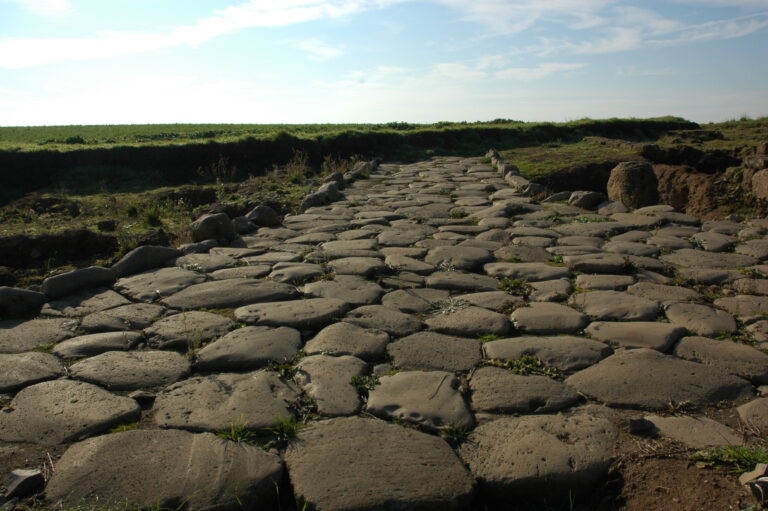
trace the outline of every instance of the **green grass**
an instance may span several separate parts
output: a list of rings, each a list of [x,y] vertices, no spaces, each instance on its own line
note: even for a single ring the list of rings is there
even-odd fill
[[[533,292],[534,288],[524,280],[520,279],[506,277],[499,280],[499,289],[511,295],[526,298]]]
[[[139,424],[138,422],[132,422],[130,423],[122,424],[114,427],[109,430],[109,433],[119,433],[133,430],[138,428]]]
[[[378,376],[374,375],[368,375],[366,376],[353,376],[350,381],[350,384],[359,392],[357,393],[366,394],[375,388],[379,384],[379,380]]]
[[[431,303],[426,312],[433,315],[444,314],[451,314],[471,306],[470,302],[466,300],[449,297],[447,299]]]
[[[274,426],[264,429],[269,433],[273,435],[276,442],[281,445],[284,445],[295,439],[299,432],[301,430],[307,427],[307,425],[299,422],[294,417],[280,417]]]
[[[739,474],[752,470],[757,463],[768,463],[768,448],[760,446],[717,446],[704,450],[698,451],[691,456],[691,460],[701,467],[716,468],[724,470],[731,473]]]
[[[248,424],[245,422],[238,422],[231,425],[229,429],[217,432],[216,435],[220,438],[240,443],[255,444],[257,443],[257,436],[255,432],[248,428]]]
[[[450,444],[455,447],[466,441],[471,433],[470,429],[463,424],[459,423],[452,423],[440,429],[440,436]]]
[[[496,334],[485,334],[483,335],[478,335],[477,337],[482,343],[489,342],[497,340],[502,339],[502,337]]]
[[[542,360],[537,357],[529,355],[525,355],[517,359],[509,359],[503,360],[493,359],[484,361],[482,365],[502,368],[507,369],[516,374],[523,375],[540,375],[549,377],[555,379],[561,376],[560,372],[557,368],[546,366]]]

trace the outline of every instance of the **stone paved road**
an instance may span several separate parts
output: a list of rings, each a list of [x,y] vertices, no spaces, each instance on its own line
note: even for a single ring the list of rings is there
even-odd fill
[[[703,222],[660,205],[631,211],[613,202],[589,211],[563,202],[534,201],[522,194],[524,179],[505,179],[478,159],[441,158],[412,165],[386,165],[346,189],[341,200],[284,219],[282,226],[260,228],[232,244],[196,254],[146,250],[135,271],[81,271],[77,287],[64,278],[47,283],[50,298],[38,319],[0,321],[0,391],[7,397],[0,419],[0,448],[11,453],[17,443],[68,444],[45,491],[48,499],[70,505],[88,502],[175,506],[185,502],[189,509],[236,509],[254,502],[262,509],[277,509],[276,497],[290,493],[313,509],[468,509],[474,502],[513,499],[530,492],[585,490],[606,475],[619,432],[614,412],[626,408],[661,413],[684,406],[702,410],[722,402],[739,404],[738,414],[754,430],[768,427],[768,399],[758,396],[757,387],[768,383],[768,356],[760,350],[768,338],[768,220]],[[734,430],[707,418],[647,416],[661,434],[695,447],[742,441]],[[251,440],[252,444],[223,440],[221,432]],[[294,440],[286,429],[303,423]]]

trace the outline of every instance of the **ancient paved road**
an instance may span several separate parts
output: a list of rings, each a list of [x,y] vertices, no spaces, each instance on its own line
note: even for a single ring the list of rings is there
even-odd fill
[[[768,338],[768,264],[768,220],[703,222],[660,205],[629,212],[614,202],[595,212],[561,202],[535,202],[510,188],[494,169],[476,159],[443,158],[411,165],[386,165],[344,191],[345,199],[284,219],[282,227],[260,228],[235,245],[180,257],[159,268],[121,278],[110,286],[77,291],[46,303],[38,319],[0,323],[0,389],[10,400],[0,415],[0,446],[6,453],[28,443],[69,444],[46,487],[47,498],[70,505],[90,501],[175,506],[185,502],[189,509],[237,509],[257,501],[263,509],[277,509],[276,497],[292,493],[299,505],[322,510],[363,509],[468,509],[476,500],[513,499],[528,491],[565,492],[599,482],[610,465],[625,410],[645,410],[660,434],[696,447],[743,442],[743,435],[721,423],[695,416],[660,416],[680,407],[702,410],[721,402],[733,402],[750,431],[768,427],[768,399],[758,397],[757,387],[768,382],[768,356],[758,349]],[[266,449],[213,436],[221,431],[267,444]],[[292,423],[306,424],[294,439],[289,438]],[[97,270],[88,276],[96,284],[104,277]]]

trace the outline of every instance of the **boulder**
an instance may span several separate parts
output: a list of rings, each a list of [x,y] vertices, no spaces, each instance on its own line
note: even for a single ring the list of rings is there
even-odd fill
[[[17,317],[38,312],[42,306],[47,300],[45,296],[41,293],[24,289],[2,286],[0,289],[0,317],[4,318]]]
[[[68,295],[86,288],[108,286],[115,282],[116,278],[115,272],[111,269],[98,266],[94,266],[75,270],[48,278],[43,281],[41,289],[42,293],[49,299],[55,299]]]
[[[148,270],[164,266],[166,262],[173,258],[182,256],[185,253],[178,249],[168,247],[147,245],[141,246],[129,252],[111,267],[117,278],[128,276]]]
[[[621,162],[612,169],[607,185],[607,192],[609,199],[620,202],[634,209],[659,203],[658,182],[652,166],[647,162]]]
[[[260,204],[245,215],[248,220],[260,227],[277,227],[281,225],[281,221],[280,217],[276,211],[270,207],[264,204]]]
[[[215,239],[223,243],[229,242],[237,237],[232,222],[225,212],[215,214],[203,215],[190,225],[193,242],[199,242],[211,239]]]

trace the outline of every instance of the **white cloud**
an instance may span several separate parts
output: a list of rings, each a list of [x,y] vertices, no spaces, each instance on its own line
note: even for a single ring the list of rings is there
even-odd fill
[[[486,78],[489,74],[487,72],[478,70],[461,63],[440,63],[434,65],[434,69],[437,74],[450,79],[457,80],[477,80]]]
[[[52,15],[61,13],[70,9],[71,7],[69,0],[0,0],[0,2],[5,2],[16,3],[33,12],[43,15]]]
[[[343,49],[338,47],[334,47],[318,39],[308,39],[297,42],[294,47],[309,54],[310,59],[320,62],[326,61],[338,57],[343,53]]]
[[[494,76],[499,79],[525,81],[540,79],[561,72],[571,71],[585,67],[585,64],[579,63],[543,63],[534,67],[520,67],[503,69],[496,72]]]

